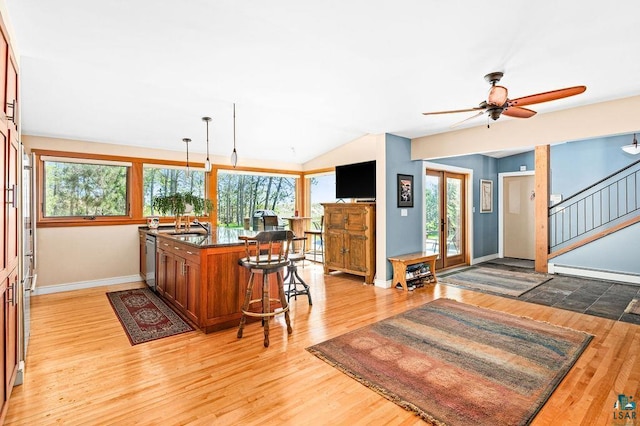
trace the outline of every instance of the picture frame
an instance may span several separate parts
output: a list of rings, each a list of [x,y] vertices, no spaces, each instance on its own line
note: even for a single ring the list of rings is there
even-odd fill
[[[493,181],[481,179],[480,182],[480,213],[493,213]]]
[[[397,174],[397,191],[398,195],[397,204],[398,207],[414,207],[414,198],[413,175]]]

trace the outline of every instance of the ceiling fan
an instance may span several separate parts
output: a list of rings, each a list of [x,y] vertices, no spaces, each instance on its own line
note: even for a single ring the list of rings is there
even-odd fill
[[[577,86],[546,92],[531,95],[514,99],[508,99],[508,93],[507,88],[496,84],[500,81],[504,74],[503,72],[493,72],[484,76],[485,80],[491,84],[487,99],[482,101],[478,107],[465,109],[422,113],[425,115],[431,115],[478,111],[476,114],[466,119],[451,126],[454,127],[474,118],[487,113],[489,117],[495,121],[503,114],[507,116],[519,118],[530,118],[537,112],[523,107],[523,106],[546,102],[576,95],[582,93],[586,90],[586,86]]]

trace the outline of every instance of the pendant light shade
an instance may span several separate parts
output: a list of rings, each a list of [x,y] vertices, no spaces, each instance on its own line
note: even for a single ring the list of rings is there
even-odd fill
[[[632,143],[629,145],[622,146],[622,150],[627,153],[633,155],[635,155],[640,154],[640,146],[639,148],[638,143],[635,132],[634,135]]]
[[[190,174],[189,163],[189,144],[191,141],[191,139],[187,138],[183,138],[182,140],[186,145],[186,177],[188,178]]]
[[[213,118],[209,117],[202,117],[202,119],[206,124],[206,149],[207,154],[205,164],[205,172],[210,172],[212,167],[211,164],[209,157],[209,124]]]
[[[238,155],[236,149],[236,119],[235,106],[235,102],[233,105],[233,150],[230,158],[231,164],[234,168],[236,168],[238,160]]]

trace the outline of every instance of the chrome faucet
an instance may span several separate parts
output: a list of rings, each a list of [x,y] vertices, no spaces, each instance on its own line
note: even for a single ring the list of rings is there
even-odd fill
[[[193,221],[193,225],[196,225],[201,227],[206,230],[207,235],[211,235],[211,224],[210,222],[204,223],[198,221],[198,219],[196,219]]]

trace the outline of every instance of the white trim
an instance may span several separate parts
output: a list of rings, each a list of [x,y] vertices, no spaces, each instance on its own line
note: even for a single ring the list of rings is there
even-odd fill
[[[386,280],[375,279],[374,282],[374,286],[377,287],[384,288],[386,289],[391,288],[392,284],[392,279]]]
[[[535,171],[520,171],[516,172],[508,172],[498,173],[498,257],[503,259],[504,255],[504,235],[503,237],[504,229],[504,209],[502,208],[503,202],[504,177],[525,176],[535,175]]]
[[[116,277],[94,280],[84,281],[46,286],[39,286],[33,293],[33,295],[51,294],[55,293],[85,289],[96,287],[121,284],[136,282],[141,282],[142,280],[139,274],[135,274],[135,275]]]
[[[472,258],[470,264],[473,265],[484,262],[493,260],[499,258],[499,255],[496,253],[488,255],[478,258]]]
[[[607,271],[560,265],[549,263],[548,266],[548,273],[553,274],[563,274],[575,276],[613,281],[622,282],[630,284],[636,284],[640,285],[640,275],[629,274]]]

